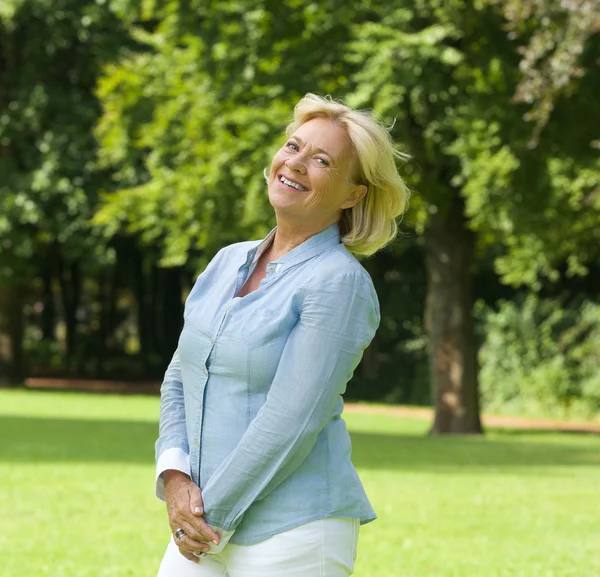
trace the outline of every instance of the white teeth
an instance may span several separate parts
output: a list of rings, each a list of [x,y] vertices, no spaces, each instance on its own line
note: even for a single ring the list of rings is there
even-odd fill
[[[296,183],[285,178],[286,177],[280,176],[280,181],[286,185],[295,188],[300,191],[306,191],[307,189]]]

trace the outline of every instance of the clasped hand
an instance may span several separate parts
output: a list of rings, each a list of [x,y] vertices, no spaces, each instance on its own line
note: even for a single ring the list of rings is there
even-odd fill
[[[220,540],[219,534],[212,530],[202,517],[204,512],[202,496],[200,488],[192,481],[188,475],[176,470],[169,470],[164,472],[164,478],[165,494],[170,528],[173,534],[180,528],[186,533],[179,538],[175,536],[175,541],[182,555],[191,561],[198,562],[198,555],[209,551],[211,542],[218,544]]]

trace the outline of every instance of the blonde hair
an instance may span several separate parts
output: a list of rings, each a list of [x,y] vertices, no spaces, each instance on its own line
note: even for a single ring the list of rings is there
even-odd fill
[[[409,191],[396,166],[396,158],[408,157],[394,148],[394,144],[387,129],[368,112],[355,110],[329,97],[324,98],[308,92],[295,106],[293,120],[285,130],[288,137],[303,124],[315,118],[326,118],[342,126],[347,132],[358,157],[358,175],[349,175],[352,183],[365,185],[368,193],[353,207],[344,210],[339,224],[342,242],[350,252],[361,255],[371,255],[392,241],[398,233],[397,219],[405,212],[408,203]]]

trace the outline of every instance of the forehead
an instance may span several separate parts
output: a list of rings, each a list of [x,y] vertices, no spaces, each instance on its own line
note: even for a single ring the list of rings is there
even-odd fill
[[[299,138],[303,144],[312,148],[320,148],[334,158],[351,157],[352,153],[352,143],[345,129],[337,123],[325,118],[315,118],[304,123],[294,132],[292,136]]]

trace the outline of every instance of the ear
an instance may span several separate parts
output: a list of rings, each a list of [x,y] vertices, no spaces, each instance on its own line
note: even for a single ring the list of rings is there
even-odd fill
[[[367,192],[367,186],[363,185],[356,185],[353,189],[350,195],[342,204],[340,208],[344,209],[351,208],[357,204],[363,199]]]

